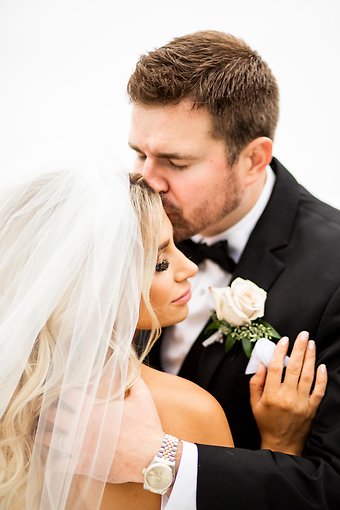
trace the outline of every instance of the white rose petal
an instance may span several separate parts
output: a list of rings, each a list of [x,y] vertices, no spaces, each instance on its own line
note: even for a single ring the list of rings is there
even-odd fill
[[[225,287],[223,288],[211,288],[209,289],[211,293],[214,303],[217,317],[219,320],[223,320],[235,326],[240,326],[247,323],[251,323],[246,314],[236,306],[232,295],[232,291],[230,287]]]
[[[226,290],[226,300],[223,312],[224,320],[235,326],[241,326],[245,324],[249,324],[250,320],[243,310],[238,307],[233,295],[233,291],[229,286]]]
[[[226,287],[220,288],[214,288],[210,287],[209,290],[211,294],[214,303],[214,307],[216,311],[217,318],[220,320],[223,320],[223,304],[226,300]]]
[[[233,296],[236,306],[251,320],[264,316],[264,310],[265,302],[267,297],[267,293],[252,282],[248,280],[244,280],[240,278],[238,278],[231,283],[231,288],[233,292]]]
[[[241,278],[236,278],[232,283],[230,287],[216,288],[209,288],[215,305],[217,319],[225,321],[235,326],[241,326],[250,322],[264,315],[264,310],[267,293],[249,280],[245,280]]]

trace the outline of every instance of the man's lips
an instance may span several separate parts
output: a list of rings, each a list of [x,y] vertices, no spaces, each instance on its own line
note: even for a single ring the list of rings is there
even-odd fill
[[[190,300],[191,296],[191,288],[189,287],[181,296],[171,302],[171,303],[176,305],[178,304],[180,305],[185,304]]]

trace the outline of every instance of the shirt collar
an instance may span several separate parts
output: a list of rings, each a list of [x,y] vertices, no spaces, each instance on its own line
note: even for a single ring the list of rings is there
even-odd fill
[[[192,239],[197,242],[204,242],[210,245],[219,241],[224,240],[228,241],[230,255],[237,264],[246,245],[251,233],[267,205],[269,200],[275,183],[276,177],[272,169],[267,165],[266,172],[266,179],[265,184],[257,201],[250,211],[237,223],[228,229],[214,236],[204,237],[199,234],[195,235]]]

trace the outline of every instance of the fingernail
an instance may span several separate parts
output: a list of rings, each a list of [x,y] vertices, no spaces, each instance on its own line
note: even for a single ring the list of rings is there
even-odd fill
[[[313,350],[315,349],[315,342],[314,340],[310,340],[308,343],[308,349]]]
[[[328,370],[326,370],[326,365],[324,364],[322,364],[319,366],[319,370],[323,373],[324,373]]]
[[[290,339],[286,336],[284,337],[282,337],[279,342],[280,344],[284,346],[288,344],[289,340]]]
[[[309,338],[309,333],[306,331],[302,331],[299,336],[300,341],[307,342]]]

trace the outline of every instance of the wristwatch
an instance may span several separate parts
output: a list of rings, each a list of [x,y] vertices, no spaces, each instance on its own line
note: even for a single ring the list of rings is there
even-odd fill
[[[166,433],[165,435],[160,448],[153,460],[143,471],[144,477],[144,489],[148,490],[157,494],[164,495],[173,482],[175,477],[175,457],[179,442],[179,439]]]

